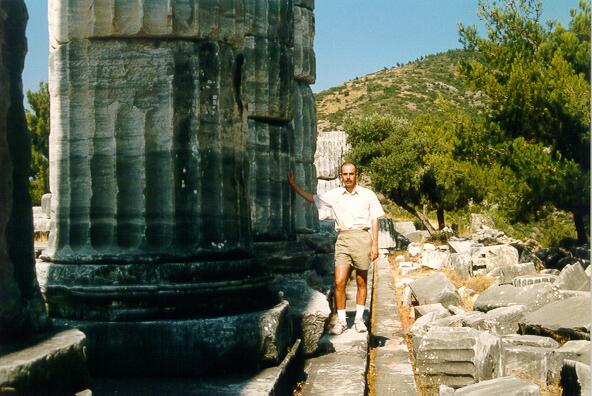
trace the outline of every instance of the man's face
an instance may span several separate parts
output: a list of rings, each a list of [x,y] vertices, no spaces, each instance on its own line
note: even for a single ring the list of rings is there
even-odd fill
[[[341,172],[341,179],[343,184],[345,188],[351,188],[355,187],[356,183],[356,170],[354,165],[350,164],[347,164],[342,167]]]

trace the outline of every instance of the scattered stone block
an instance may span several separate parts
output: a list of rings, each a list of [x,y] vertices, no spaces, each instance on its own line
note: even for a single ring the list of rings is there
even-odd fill
[[[453,396],[455,393],[455,389],[446,385],[440,385],[439,387],[439,391],[438,395],[441,396]]]
[[[19,394],[42,392],[43,393],[74,392],[88,387],[89,377],[86,365],[85,334],[75,328],[55,333],[41,334],[32,339],[28,346],[15,345],[11,347],[7,345],[0,345],[0,387],[12,387],[18,390]]]
[[[496,278],[497,283],[500,284],[512,283],[514,278],[520,276],[534,274],[536,273],[536,269],[533,263],[521,263],[523,264],[518,264],[495,268],[495,269],[487,274],[490,276]]]
[[[592,391],[591,380],[591,374],[590,365],[570,360],[566,360],[561,371],[561,379],[560,384],[563,389],[564,395],[590,395]]]
[[[561,294],[550,284],[546,283],[543,283],[519,288],[509,284],[501,285],[493,285],[480,294],[475,301],[474,309],[485,312],[489,310],[506,306],[519,305],[526,305],[529,311],[533,311],[545,305],[558,300],[562,298]]]
[[[526,314],[523,320],[519,325],[521,334],[530,334],[546,336],[550,336],[559,341],[567,339],[574,340],[582,339],[586,340],[590,340],[590,299],[585,297],[573,297],[549,303],[537,310]]]
[[[474,294],[475,292],[474,290],[465,286],[461,286],[458,290],[459,295],[463,298],[463,299],[470,296]]]
[[[413,232],[417,231],[413,222],[409,221],[402,221],[398,222],[394,222],[394,227],[397,232],[403,235],[406,235]]]
[[[592,266],[590,265],[588,265],[585,270],[584,272],[585,272],[587,276],[588,274],[588,277],[591,277],[592,275]]]
[[[275,286],[284,293],[284,297],[290,304],[290,315],[292,318],[295,336],[302,339],[302,346],[304,354],[313,354],[318,348],[320,339],[324,332],[325,325],[331,315],[331,311],[327,298],[324,294],[309,287],[307,283],[303,280],[297,279],[284,279],[284,281],[277,282]]]
[[[560,271],[554,268],[549,268],[551,269],[544,269],[540,271],[540,274],[551,275],[559,275],[560,273]]]
[[[414,281],[410,285],[410,286],[416,299],[420,305],[440,303],[445,307],[452,305],[460,305],[460,297],[454,285],[444,274],[439,272]]]
[[[515,277],[512,281],[512,284],[516,287],[522,287],[531,285],[539,283],[554,283],[558,277],[556,275],[548,274],[535,274],[533,275],[523,275]]]
[[[501,345],[500,338],[487,332],[481,332],[470,328],[438,327],[433,326],[422,336],[414,336],[413,340],[416,363],[416,373],[422,382],[432,385],[442,384],[454,387],[458,387],[497,377],[500,373],[500,353]]]
[[[523,345],[507,344],[502,344],[503,375],[526,375],[530,378],[534,379],[536,382],[545,384],[547,380],[547,373],[551,365],[551,356],[554,349],[550,348],[539,347]]]
[[[471,254],[474,247],[476,247],[475,242],[471,240],[452,239],[452,238],[448,240],[448,245],[452,253],[463,254]]]
[[[499,335],[503,335],[516,333],[518,331],[519,327],[518,323],[522,320],[527,310],[526,306],[520,305],[513,306],[498,308],[488,311],[481,325],[476,329],[487,330]]]
[[[450,305],[449,304],[448,309],[452,314],[457,315],[465,314],[466,312],[466,310],[461,307],[452,305]]]
[[[411,242],[420,243],[421,243],[427,240],[430,236],[429,232],[427,231],[416,231],[409,233],[403,235]]]
[[[413,294],[411,289],[409,286],[405,286],[405,287],[402,294],[402,299],[401,304],[404,306],[412,306],[412,304]]]
[[[432,304],[420,305],[415,307],[415,318],[419,318],[430,312],[435,312],[437,317],[442,318],[440,317],[450,316],[450,312],[440,303]]]
[[[590,278],[585,272],[581,264],[578,262],[574,264],[567,265],[561,272],[555,284],[556,287],[560,289],[569,290],[590,291]]]
[[[422,266],[434,269],[440,269],[445,266],[449,259],[450,251],[438,248],[431,244],[424,244],[421,263]]]
[[[502,336],[502,345],[516,345],[531,346],[545,348],[557,348],[561,345],[552,338],[548,337],[532,335],[509,334]]]
[[[516,396],[540,396],[540,387],[537,385],[527,380],[511,376],[508,376],[484,381],[458,389],[454,394],[456,396],[478,396],[493,395]]]
[[[466,279],[472,276],[472,261],[470,253],[462,252],[464,253],[451,253],[446,263],[445,267],[452,270],[455,273],[461,277]]]
[[[486,246],[479,249],[472,254],[473,265],[474,269],[486,268],[488,273],[499,267],[504,267],[519,264],[519,255],[517,249],[510,245],[492,245],[490,246]]]
[[[420,270],[422,268],[419,266],[417,266],[415,262],[400,262],[399,265],[399,273],[402,277],[410,273]]]
[[[422,253],[422,249],[419,243],[415,242],[412,242],[408,245],[407,249],[409,256],[413,257],[418,255]]]
[[[573,340],[567,342],[559,348],[554,350],[551,356],[551,364],[548,375],[548,383],[553,384],[558,384],[560,381],[560,376],[564,361],[569,360],[580,362],[586,364],[590,362],[590,341],[582,340]]]

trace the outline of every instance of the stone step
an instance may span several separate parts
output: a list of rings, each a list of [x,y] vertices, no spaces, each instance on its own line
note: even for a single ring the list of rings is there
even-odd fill
[[[37,336],[25,345],[0,344],[0,388],[14,388],[21,394],[41,392],[72,394],[87,387],[89,379],[88,371],[86,365],[86,354],[85,350],[86,340],[85,334],[75,328],[63,331],[41,334]]]
[[[375,374],[373,386],[376,395],[391,395],[395,394],[399,396],[416,395],[418,394],[409,357],[409,352],[404,337],[403,326],[401,322],[396,297],[393,278],[387,257],[381,257],[376,261],[377,280],[374,290],[375,308],[372,314],[373,331],[370,344],[375,348]]]
[[[242,373],[222,373],[218,376],[199,378],[160,378],[150,377],[146,378],[136,377],[128,378],[99,377],[93,379],[91,389],[96,394],[148,394],[171,395],[187,394],[208,395],[217,395],[266,396],[290,394],[302,372],[303,366],[301,340],[297,339],[281,363],[277,366],[267,368],[254,375]]]

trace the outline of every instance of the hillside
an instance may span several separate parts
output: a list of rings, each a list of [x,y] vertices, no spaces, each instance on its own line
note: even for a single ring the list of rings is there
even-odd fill
[[[318,119],[318,131],[339,130],[344,116],[375,112],[385,112],[411,119],[417,114],[436,110],[436,102],[439,98],[447,102],[467,108],[478,109],[483,101],[482,95],[466,90],[456,68],[457,63],[466,53],[461,50],[450,50],[446,52],[432,55],[408,64],[384,69],[355,79],[338,86],[319,92],[316,96]]]

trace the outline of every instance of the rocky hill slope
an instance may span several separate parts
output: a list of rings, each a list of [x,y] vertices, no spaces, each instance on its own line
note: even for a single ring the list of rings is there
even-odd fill
[[[316,93],[316,99],[318,118],[318,131],[325,131],[339,129],[345,116],[376,112],[386,112],[410,119],[423,112],[437,111],[438,100],[478,111],[484,99],[481,93],[468,91],[457,71],[457,63],[468,54],[461,50],[450,50],[446,52],[427,56],[407,64],[399,65],[356,78],[341,85]]]

